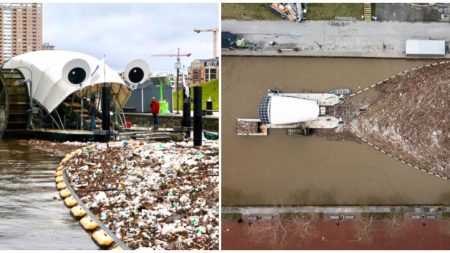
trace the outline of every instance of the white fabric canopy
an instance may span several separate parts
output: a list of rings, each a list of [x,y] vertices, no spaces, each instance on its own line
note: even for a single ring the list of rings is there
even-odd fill
[[[271,96],[270,107],[270,111],[269,115],[271,124],[290,124],[304,122],[317,119],[319,115],[319,107],[316,101],[297,98],[288,97],[280,96]]]
[[[32,81],[32,97],[51,113],[56,108],[71,94],[82,89],[84,94],[93,91],[100,91],[103,83],[111,83],[111,92],[114,96],[119,107],[123,108],[131,93],[131,91],[116,71],[112,70],[107,64],[103,70],[103,62],[96,58],[86,54],[76,52],[56,50],[43,50],[23,54],[13,58],[4,64],[3,68],[18,68],[26,78]],[[75,85],[63,80],[62,75],[62,71],[65,64],[74,59],[81,59],[86,61],[89,65],[92,73],[98,65],[100,69],[80,87],[80,85]]]

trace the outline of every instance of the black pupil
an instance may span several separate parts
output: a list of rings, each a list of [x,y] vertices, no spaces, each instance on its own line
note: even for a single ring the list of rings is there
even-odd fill
[[[84,69],[79,67],[72,69],[69,73],[68,77],[69,81],[73,84],[78,84],[82,83],[85,79],[86,77],[86,73]]]
[[[134,83],[138,83],[143,80],[144,76],[144,73],[142,69],[137,67],[132,69],[131,70],[128,76],[130,81]]]

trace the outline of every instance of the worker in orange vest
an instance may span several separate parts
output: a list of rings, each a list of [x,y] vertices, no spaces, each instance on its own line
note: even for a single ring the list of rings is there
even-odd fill
[[[159,117],[160,105],[158,101],[157,101],[155,97],[152,97],[151,108],[153,119],[153,130],[157,130],[159,125]]]

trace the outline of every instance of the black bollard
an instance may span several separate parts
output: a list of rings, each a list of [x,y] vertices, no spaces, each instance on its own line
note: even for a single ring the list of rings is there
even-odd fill
[[[110,88],[109,84],[104,83],[102,89],[102,114],[102,129],[105,131],[109,131],[110,129]]]
[[[183,104],[183,111],[182,126],[185,131],[185,138],[189,138],[190,137],[191,125],[191,119],[190,115],[191,111],[190,104],[190,99],[186,99]]]
[[[198,86],[195,86],[194,89],[194,125],[194,146],[201,146],[202,144],[202,87]]]
[[[183,92],[183,115],[181,124],[183,128],[185,131],[185,138],[189,138],[190,137],[191,125],[191,108],[190,103],[191,105],[191,99],[186,96],[185,92]]]
[[[206,115],[213,115],[213,102],[211,98],[210,97],[206,103]]]

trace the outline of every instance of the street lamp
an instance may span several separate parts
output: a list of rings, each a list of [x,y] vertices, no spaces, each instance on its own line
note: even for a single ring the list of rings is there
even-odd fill
[[[176,64],[175,62],[175,67],[177,71],[176,74],[177,72],[176,81],[176,98],[177,112],[175,113],[179,114],[179,73],[181,66],[180,60],[178,57]]]

